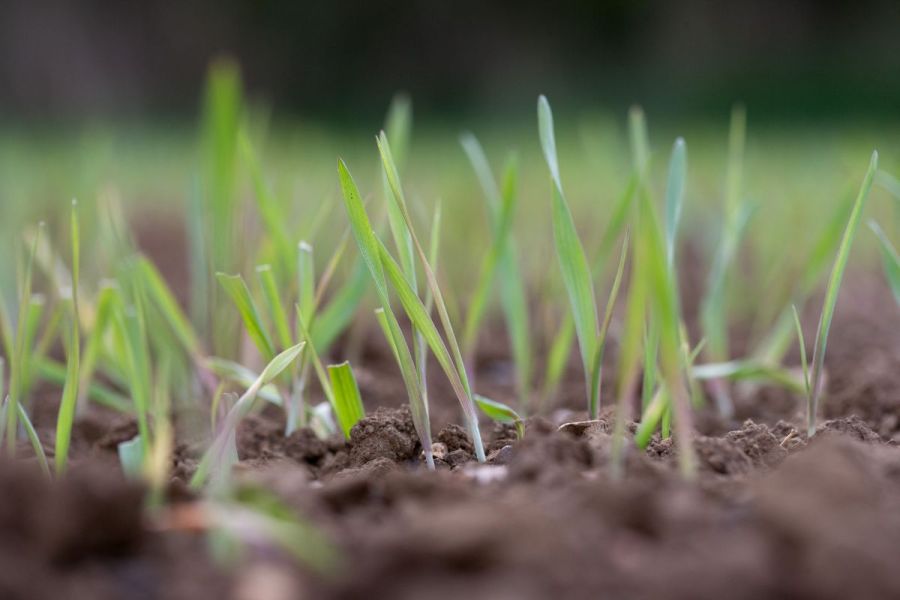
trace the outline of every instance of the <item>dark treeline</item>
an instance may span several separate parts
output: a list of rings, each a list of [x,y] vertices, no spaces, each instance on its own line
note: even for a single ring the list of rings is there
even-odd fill
[[[211,58],[227,52],[241,62],[248,87],[281,109],[337,118],[360,112],[381,111],[394,90],[410,91],[419,109],[434,112],[505,110],[527,98],[529,111],[539,90],[575,101],[623,104],[637,100],[654,109],[687,112],[719,110],[738,98],[754,106],[754,114],[840,116],[892,112],[900,103],[900,4],[892,0],[723,2],[711,0],[580,0],[489,2],[482,0],[425,0],[304,2],[296,0],[248,0],[115,2],[107,0],[6,0],[0,3],[0,109],[4,118],[110,114],[181,114],[196,109],[203,74]]]

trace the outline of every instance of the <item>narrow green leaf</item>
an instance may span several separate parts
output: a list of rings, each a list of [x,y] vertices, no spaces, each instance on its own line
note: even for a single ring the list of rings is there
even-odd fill
[[[579,343],[585,375],[589,407],[596,403],[596,399],[591,397],[591,369],[596,350],[598,330],[596,301],[594,293],[591,271],[575,227],[573,217],[563,194],[556,152],[552,115],[549,104],[545,97],[541,96],[538,102],[539,129],[544,155],[554,181],[552,217],[556,252],[561,274],[567,291],[575,325],[575,329]]]
[[[138,260],[138,267],[146,290],[154,306],[159,310],[166,322],[182,345],[187,353],[193,357],[201,353],[199,340],[190,321],[184,313],[174,295],[155,265],[148,258],[141,256]]]
[[[316,347],[326,352],[342,332],[346,330],[368,288],[368,275],[366,266],[362,261],[356,260],[348,277],[323,309],[316,309],[316,318],[311,333]]]
[[[235,362],[225,359],[217,357],[210,357],[206,360],[206,364],[211,371],[219,377],[226,381],[230,381],[236,383],[245,388],[249,388],[259,378],[259,374]],[[267,384],[259,389],[257,396],[264,400],[277,406],[284,406],[284,402],[282,397],[275,386],[271,384]]]
[[[648,171],[650,160],[649,140],[645,116],[643,110],[640,106],[633,106],[629,108],[628,116],[630,144],[632,151],[632,159],[634,172],[642,179],[649,175]]]
[[[380,243],[375,235],[361,199],[358,189],[344,162],[339,159],[338,166],[340,182],[352,233],[364,262],[373,281],[383,311],[378,322],[385,327],[387,338],[400,368],[408,396],[415,426],[425,452],[429,468],[434,468],[433,458],[431,450],[431,434],[427,403],[420,388],[414,361],[396,318],[390,307],[390,300],[380,255]]]
[[[57,419],[55,447],[55,466],[57,475],[62,474],[66,468],[76,405],[79,392],[80,360],[80,347],[78,322],[73,300],[71,318],[73,323],[71,331],[68,336],[66,376]]]
[[[128,368],[129,386],[137,417],[139,434],[145,447],[145,452],[149,447],[149,431],[148,414],[150,406],[150,377],[147,350],[147,342],[140,316],[136,309],[131,307],[123,310],[117,317],[117,322],[125,342],[126,358]]]
[[[102,384],[92,381],[86,384],[83,379],[79,387],[80,393],[85,397],[90,399],[105,407],[124,413],[133,413],[133,408],[130,399]],[[66,365],[48,358],[43,358],[36,365],[37,373],[41,379],[63,387],[67,376],[67,369]]]
[[[278,292],[277,285],[272,269],[270,265],[260,265],[256,267],[256,273],[262,290],[269,316],[272,322],[282,348],[286,348],[290,346],[292,342],[290,326]]]
[[[673,268],[674,263],[676,235],[682,211],[687,166],[686,147],[685,141],[679,137],[674,144],[669,164],[669,169],[665,203],[666,209],[666,229],[667,251],[669,266]]]
[[[230,275],[219,272],[216,277],[222,287],[231,299],[238,310],[248,334],[265,360],[271,360],[275,353],[274,347],[254,301],[246,284],[240,275]]]
[[[334,393],[330,384],[330,381],[320,357],[316,349],[312,343],[312,339],[306,325],[307,318],[301,311],[299,304],[295,305],[297,317],[297,327],[299,331],[300,338],[307,342],[306,350],[310,357],[321,386],[326,397],[335,411],[337,411],[335,401]]]
[[[266,366],[263,371],[232,407],[226,416],[221,430],[203,457],[191,481],[191,486],[196,488],[204,484],[213,471],[221,484],[227,481],[231,466],[237,458],[235,442],[235,432],[240,422],[251,411],[258,394],[263,387],[270,383],[295,360],[305,346],[305,342],[300,342],[275,356]]]
[[[780,386],[794,392],[800,393],[804,392],[804,385],[786,369],[780,367],[768,365],[751,359],[747,359],[716,363],[710,363],[694,366],[692,370],[692,376],[697,379],[702,380],[719,379],[760,381]]]
[[[811,385],[812,391],[808,405],[808,434],[811,438],[815,433],[818,401],[821,392],[822,372],[828,336],[841,283],[855,235],[858,228],[878,164],[878,152],[873,151],[868,168],[845,230],[836,256],[827,287],[813,352],[811,374]]]
[[[305,343],[301,342],[284,350],[273,358],[265,367],[257,381],[258,383],[257,387],[260,388],[271,382],[294,361],[304,347]]]
[[[804,390],[808,399],[810,392],[809,372],[806,351],[806,346],[799,315],[795,306],[792,305],[793,316],[796,329],[798,346],[800,354],[802,370]]]
[[[51,473],[47,457],[40,439],[24,407],[21,403],[17,405],[18,417],[22,424],[42,471],[49,477]]]
[[[335,413],[345,438],[350,439],[350,431],[355,424],[365,416],[365,412],[357,383],[348,361],[337,365],[329,365],[328,370],[335,401],[334,405]]]
[[[463,395],[457,389],[457,396],[467,420],[475,449],[476,456],[480,463],[485,461],[483,442],[480,435],[476,411],[464,361],[439,285],[424,250],[415,233],[412,220],[400,184],[398,171],[392,157],[388,141],[383,131],[377,140],[383,168],[392,192],[389,198],[399,210],[403,218],[405,229],[412,241],[424,272],[428,286],[433,296],[435,306],[446,340],[454,361],[458,378],[462,385]],[[413,286],[414,296],[418,299]]]
[[[24,352],[21,367],[20,397],[27,397],[31,389],[35,359],[41,358],[33,351],[35,339],[45,310],[46,300],[42,294],[33,294],[25,308],[25,319],[24,328],[21,334],[24,338],[23,343]]]
[[[18,426],[17,422],[20,415],[20,405],[23,399],[23,386],[27,377],[27,358],[29,349],[25,347],[27,340],[26,331],[28,319],[28,304],[32,295],[32,280],[36,251],[45,225],[41,221],[33,238],[29,253],[22,271],[19,288],[20,295],[18,321],[15,337],[15,346],[10,366],[10,381],[9,406],[7,411],[5,440],[7,445],[7,455],[11,457],[15,456],[16,442]]]
[[[305,241],[301,241],[298,245],[298,271],[299,299],[300,309],[307,318],[312,320],[315,314],[315,272],[312,246]]]
[[[410,320],[418,331],[422,334],[448,378],[457,396],[466,397],[466,392],[446,345],[425,307],[403,275],[402,270],[382,243],[380,246],[381,258],[385,273],[394,288],[401,303]]]
[[[517,434],[520,439],[524,437],[524,422],[520,415],[513,409],[507,405],[475,393],[475,402],[479,409],[486,415],[493,420],[502,423],[513,423],[516,427]]]
[[[500,261],[504,251],[507,247],[517,195],[515,185],[517,174],[517,166],[514,160],[507,165],[501,209],[496,222],[493,240],[490,248],[482,262],[478,278],[466,317],[463,332],[462,345],[464,357],[471,363],[479,332]]]
[[[830,217],[803,264],[803,270],[793,292],[792,302],[801,307],[818,284],[831,258],[836,252],[846,223],[852,208],[854,198],[850,195],[846,202],[842,202]],[[790,307],[785,306],[781,311],[767,335],[755,348],[753,355],[763,361],[772,364],[777,364],[782,360],[790,345],[794,328]],[[761,315],[763,322],[768,322],[767,315]]]
[[[258,210],[268,237],[274,245],[280,277],[284,277],[292,267],[292,244],[287,231],[285,215],[280,208],[276,199],[272,194],[264,179],[259,160],[246,131],[241,131],[238,138],[238,145],[244,161],[247,164],[253,187]]]
[[[653,434],[659,426],[670,404],[670,399],[668,395],[668,389],[664,386],[658,386],[656,390],[643,412],[642,416],[634,437],[636,445],[641,449],[645,449],[649,443]]]

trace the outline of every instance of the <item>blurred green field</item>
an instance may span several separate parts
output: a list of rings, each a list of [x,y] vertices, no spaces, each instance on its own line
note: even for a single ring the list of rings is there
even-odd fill
[[[111,122],[77,127],[7,127],[0,132],[0,224],[5,252],[11,252],[18,232],[43,220],[65,232],[65,209],[72,198],[78,198],[84,218],[86,257],[91,255],[92,214],[104,194],[118,197],[129,212],[156,226],[182,218],[192,186],[196,188],[200,163],[197,124]],[[750,284],[781,273],[786,281],[804,257],[821,224],[836,206],[855,193],[872,149],[879,149],[881,171],[900,173],[900,124],[858,126],[837,125],[797,128],[769,125],[755,127],[750,106],[743,186],[745,199],[757,206],[742,251],[748,258],[744,272]],[[489,230],[480,188],[458,140],[461,132],[470,130],[480,138],[496,173],[511,152],[517,153],[520,166],[519,200],[514,227],[526,276],[533,286],[541,285],[554,266],[549,221],[549,182],[539,148],[536,123],[484,118],[465,123],[414,123],[410,156],[403,180],[424,224],[438,199],[444,207],[444,273],[461,295],[473,283],[470,268],[488,248]],[[342,157],[353,171],[364,195],[381,196],[375,136],[380,125],[352,128],[299,122],[258,111],[250,126],[267,181],[300,232],[325,202],[338,206],[337,157]],[[602,113],[567,114],[564,105],[556,109],[561,169],[577,224],[589,254],[606,222],[612,205],[625,188],[631,170],[625,115]],[[729,117],[655,126],[652,114],[648,115],[654,185],[661,196],[671,144],[677,135],[685,138],[689,152],[683,236],[704,256],[714,248],[721,220]],[[867,212],[893,237],[897,232],[897,214],[883,189],[876,187]],[[332,209],[316,243],[331,245],[346,225],[341,211]],[[238,194],[251,206],[252,189],[245,166],[238,163]],[[854,263],[872,258],[875,246],[867,230],[854,253]],[[245,242],[260,233],[254,213],[247,209],[244,228]],[[4,281],[9,282],[11,261],[3,261]]]

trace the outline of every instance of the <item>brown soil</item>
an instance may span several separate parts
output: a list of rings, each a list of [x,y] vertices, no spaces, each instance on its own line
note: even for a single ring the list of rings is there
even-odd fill
[[[474,463],[470,438],[458,424],[454,402],[435,375],[435,472],[427,471],[394,365],[370,346],[364,346],[358,374],[364,397],[381,407],[353,428],[349,443],[338,437],[321,441],[306,429],[284,438],[282,415],[269,408],[245,420],[239,429],[237,483],[266,486],[337,546],[340,566],[325,572],[298,565],[270,545],[249,546],[239,562],[227,566],[213,559],[202,527],[163,527],[165,512],[142,511],[142,490],[122,477],[115,458],[116,444],[134,434],[133,422],[97,409],[80,418],[73,443],[74,466],[63,480],[50,484],[37,473],[32,458],[0,465],[0,599],[86,598],[274,598],[548,598],[899,598],[900,572],[895,565],[900,539],[900,348],[895,307],[881,298],[877,305],[895,310],[887,317],[864,302],[842,302],[827,358],[828,386],[818,433],[810,442],[803,431],[800,398],[766,389],[736,394],[736,420],[725,421],[706,409],[699,412],[694,445],[701,465],[696,482],[685,482],[677,472],[677,447],[668,440],[654,439],[645,453],[627,444],[625,477],[615,481],[610,474],[611,416],[587,423],[576,409],[581,399],[579,374],[549,418],[530,418],[521,442],[511,428],[482,424],[489,464]],[[175,453],[170,499],[185,509],[200,503],[183,485],[196,467],[197,443],[182,443]],[[499,400],[511,389],[500,352],[479,364],[479,384],[496,389]],[[45,442],[52,441],[53,402],[37,402],[35,421]]]

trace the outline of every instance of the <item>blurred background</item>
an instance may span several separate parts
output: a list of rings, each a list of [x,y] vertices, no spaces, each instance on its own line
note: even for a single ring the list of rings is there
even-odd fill
[[[497,2],[429,0],[302,2],[286,0],[146,1],[133,3],[92,0],[5,0],[0,3],[0,234],[14,233],[42,218],[54,223],[74,196],[88,216],[103,195],[121,199],[145,228],[178,226],[201,169],[201,109],[209,64],[228,56],[239,68],[243,97],[241,119],[259,151],[266,180],[300,223],[314,213],[319,204],[339,198],[334,160],[345,157],[366,194],[380,191],[374,139],[395,93],[406,92],[414,109],[412,151],[403,177],[411,195],[426,206],[440,198],[448,205],[446,242],[456,259],[446,266],[461,282],[485,248],[469,243],[473,235],[490,239],[481,193],[458,139],[466,129],[478,134],[497,172],[510,151],[519,153],[521,198],[515,228],[531,240],[521,251],[539,281],[550,265],[547,172],[538,148],[535,101],[540,92],[550,97],[556,118],[563,176],[589,248],[594,244],[605,213],[626,186],[631,167],[626,122],[628,106],[642,104],[648,117],[654,173],[661,190],[672,140],[684,135],[690,152],[686,226],[706,253],[713,249],[720,224],[730,111],[737,102],[747,107],[748,127],[743,194],[761,207],[750,228],[766,234],[747,237],[771,265],[792,254],[801,263],[817,228],[797,225],[815,221],[856,192],[873,148],[879,148],[883,170],[900,173],[900,4],[892,0],[719,2],[710,0],[581,0]],[[247,202],[253,195],[245,164],[238,160],[237,188]],[[871,210],[887,215],[890,203],[880,198]],[[791,249],[769,243],[771,239],[793,240]],[[333,231],[342,215],[332,212]]]
[[[900,98],[900,4],[892,0],[762,0],[750,2],[719,2],[712,0],[582,0],[495,2],[472,0],[397,0],[393,2],[299,2],[290,0],[148,1],[131,3],[96,0],[6,0],[0,4],[0,98],[2,120],[194,115],[207,66],[212,58],[225,52],[239,60],[250,95],[264,98],[278,110],[324,120],[379,118],[393,93],[403,89],[413,97],[420,115],[527,113],[531,120],[533,99],[540,92],[575,106],[604,106],[617,110],[638,101],[652,114],[675,116],[721,114],[737,99],[747,103],[755,119],[872,118],[896,114]]]

